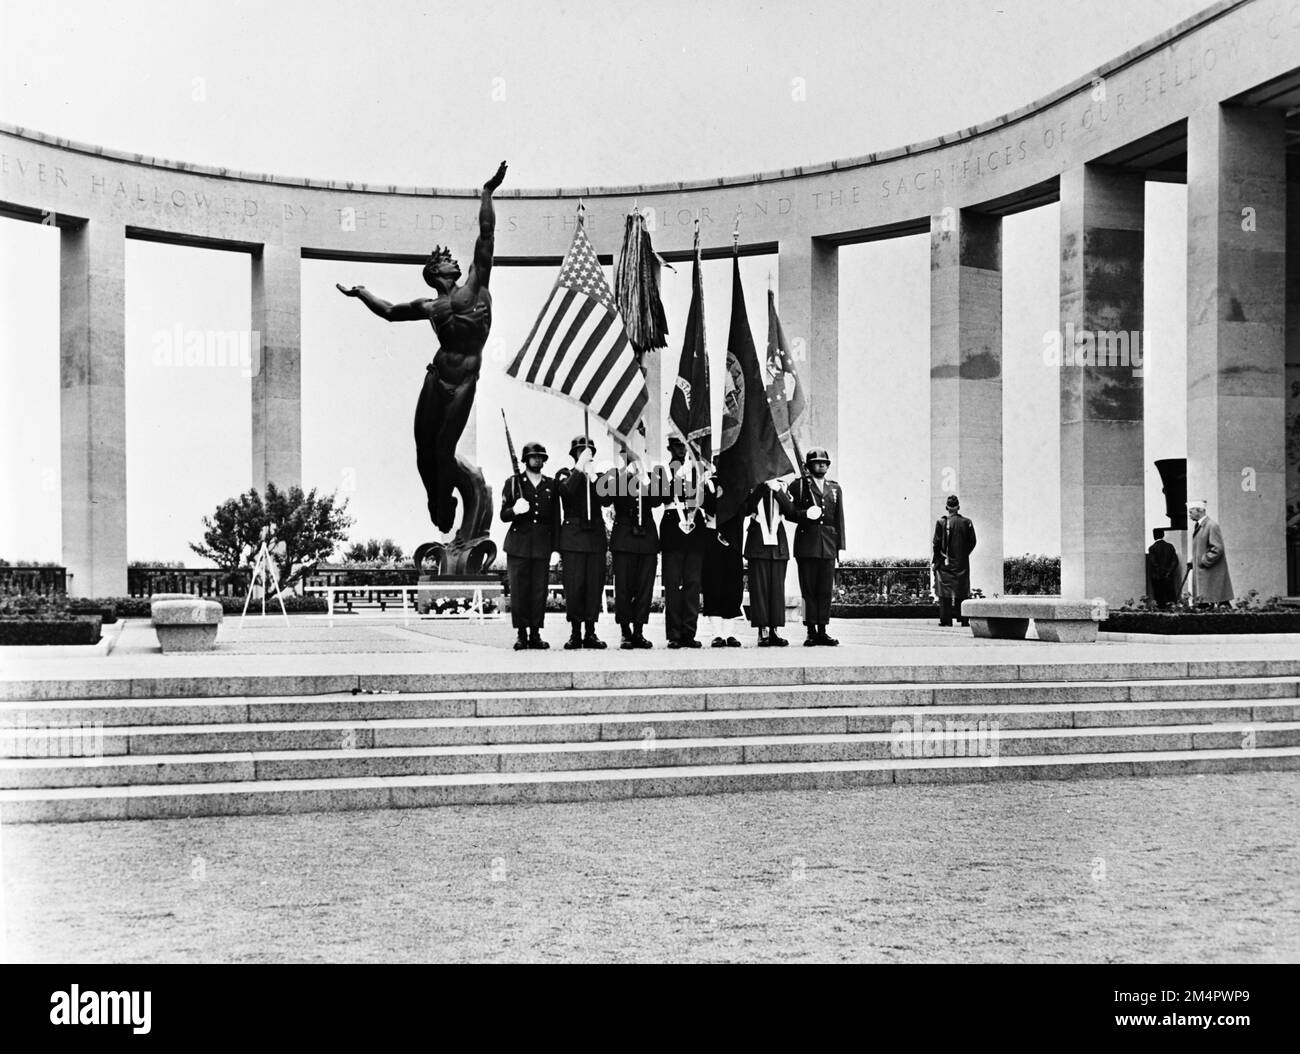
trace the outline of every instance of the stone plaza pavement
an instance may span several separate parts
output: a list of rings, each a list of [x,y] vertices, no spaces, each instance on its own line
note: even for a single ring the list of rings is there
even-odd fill
[[[80,680],[191,677],[304,677],[366,673],[415,674],[527,673],[566,670],[601,672],[664,671],[662,684],[675,679],[670,671],[770,669],[816,666],[869,667],[914,667],[918,675],[956,665],[1039,666],[1086,663],[1112,664],[1205,661],[1275,661],[1300,667],[1300,634],[1281,634],[1230,640],[1224,637],[1154,640],[1103,639],[1089,644],[974,639],[969,629],[941,627],[916,620],[843,620],[830,627],[842,644],[837,648],[803,648],[803,626],[792,624],[784,628],[790,647],[757,649],[753,630],[744,632],[742,649],[666,650],[661,616],[653,616],[647,634],[655,648],[628,652],[617,649],[618,627],[605,618],[597,630],[612,647],[603,651],[564,651],[569,626],[558,617],[549,616],[543,634],[552,646],[548,651],[512,651],[515,635],[507,620],[485,622],[337,616],[332,627],[323,616],[262,617],[250,615],[241,629],[239,617],[229,617],[221,624],[215,652],[162,655],[149,620],[130,619],[109,628],[97,654],[71,655],[69,649],[10,648],[0,655],[0,680],[57,679]]]
[[[1300,962],[1300,851],[1295,838],[1300,782],[1291,771],[1120,779],[755,793],[676,798],[5,827],[2,832],[9,960],[95,962],[697,961],[1010,962]]]

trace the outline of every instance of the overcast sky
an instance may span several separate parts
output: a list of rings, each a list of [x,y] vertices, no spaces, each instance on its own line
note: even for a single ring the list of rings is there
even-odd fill
[[[1019,107],[1073,80],[1196,12],[1200,0],[1044,2],[784,3],[518,3],[36,4],[0,2],[0,120],[122,150],[264,172],[400,184],[476,186],[506,157],[512,187],[650,182],[753,172],[868,153],[951,132]],[[249,483],[249,381],[236,369],[166,369],[153,364],[154,340],[176,326],[233,331],[248,326],[248,257],[132,241],[127,251],[128,534],[132,559],[186,559],[201,516]],[[426,324],[387,325],[333,291],[333,282],[362,283],[393,300],[422,294],[418,268],[306,260],[303,266],[304,477],[307,485],[344,489],[357,520],[353,537],[392,536],[409,550],[432,535],[415,466],[410,417],[434,340]],[[851,555],[922,555],[928,538],[928,244],[923,236],[841,250],[841,462],[831,470],[846,486]],[[0,557],[59,559],[57,233],[35,225],[0,221]],[[1057,326],[1057,211],[1054,205],[1006,220],[1004,244],[1005,549],[1059,553],[1056,374],[1042,365],[1043,334]],[[1153,184],[1147,196],[1147,459],[1184,456],[1185,189]],[[577,409],[506,379],[500,357],[487,361],[479,391],[479,458],[494,485],[509,472],[496,407],[505,405],[518,441],[538,436],[558,454],[581,423]],[[538,268],[494,272],[495,334],[511,352],[524,338],[555,276]],[[706,268],[706,322],[715,371],[722,365],[730,296],[726,262]],[[671,383],[685,318],[689,272],[665,276]],[[769,259],[744,261],[750,322],[761,343]],[[1148,521],[1161,524],[1163,504],[1153,469],[1148,480]],[[806,102],[791,100],[792,78],[806,83]]]

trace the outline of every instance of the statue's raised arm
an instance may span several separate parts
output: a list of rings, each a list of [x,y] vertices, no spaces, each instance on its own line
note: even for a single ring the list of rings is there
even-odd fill
[[[483,185],[479,213],[479,234],[475,244],[473,260],[465,283],[474,292],[489,285],[494,253],[495,214],[492,195],[504,180],[508,164],[502,160],[496,173]]]

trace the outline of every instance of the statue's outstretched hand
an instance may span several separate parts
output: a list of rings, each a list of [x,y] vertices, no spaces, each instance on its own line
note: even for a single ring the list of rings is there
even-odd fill
[[[490,192],[495,191],[503,182],[508,167],[506,161],[502,161],[499,166],[497,172],[484,185],[484,189]]]
[[[350,297],[357,297],[365,287],[360,285],[355,286],[348,288],[336,282],[336,288],[344,295]]]

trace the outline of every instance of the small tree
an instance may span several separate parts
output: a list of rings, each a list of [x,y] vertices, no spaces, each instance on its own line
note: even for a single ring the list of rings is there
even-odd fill
[[[305,494],[297,485],[284,491],[269,483],[264,497],[252,489],[219,505],[213,516],[203,518],[203,544],[191,544],[190,548],[198,555],[233,573],[246,568],[257,555],[265,531],[279,570],[279,585],[286,588],[311,572],[319,561],[328,557],[344,539],[353,519],[346,515],[347,499],[338,504],[336,494],[318,496],[315,488]]]
[[[345,552],[344,561],[351,563],[382,562],[397,563],[403,560],[405,555],[403,549],[392,538],[379,539],[371,538],[364,542],[353,543]]]

